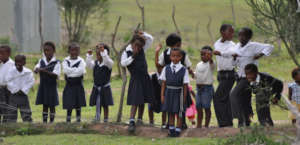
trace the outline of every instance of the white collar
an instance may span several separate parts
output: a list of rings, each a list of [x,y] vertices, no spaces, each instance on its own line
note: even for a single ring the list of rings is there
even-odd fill
[[[171,51],[171,48],[169,47],[167,47],[167,55],[170,55]]]
[[[180,61],[176,64],[175,65],[172,61],[170,65],[171,67],[175,66],[177,68],[175,69],[180,68],[183,66]]]
[[[130,44],[126,47],[126,51],[133,51],[131,44]]]
[[[10,58],[8,58],[8,59],[5,63],[1,62],[0,64],[5,64],[14,63],[14,61]]]
[[[71,59],[71,57],[69,56],[65,58],[66,60],[73,61],[81,60],[83,59],[79,56],[78,55],[77,59]]]
[[[46,57],[47,56],[43,55],[43,60],[47,63],[50,63],[56,61],[56,57],[54,55],[49,62],[48,62]]]
[[[31,70],[27,68],[24,66],[23,65],[23,69],[22,72],[19,72],[16,67],[13,67],[13,71],[17,72],[19,74],[24,74],[31,73]]]
[[[257,85],[260,83],[261,78],[260,74],[257,74],[257,76],[255,82],[250,82],[251,87],[252,86]]]

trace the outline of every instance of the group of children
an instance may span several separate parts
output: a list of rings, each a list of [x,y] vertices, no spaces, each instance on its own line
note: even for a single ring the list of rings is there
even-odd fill
[[[194,118],[197,112],[197,127],[201,129],[205,111],[205,127],[209,127],[211,116],[211,103],[213,99],[215,112],[219,127],[232,127],[234,118],[238,119],[240,127],[250,125],[253,114],[251,103],[252,93],[256,95],[256,110],[260,124],[274,126],[270,113],[270,101],[276,104],[280,98],[283,87],[283,82],[265,73],[259,72],[257,66],[259,58],[270,55],[273,49],[272,45],[255,42],[251,41],[253,33],[251,29],[245,27],[240,30],[238,35],[239,43],[235,44],[232,40],[234,35],[234,26],[227,24],[223,24],[220,29],[221,37],[214,45],[214,50],[209,46],[205,46],[200,50],[201,61],[196,65],[195,73],[192,69],[192,64],[187,53],[181,47],[181,38],[178,34],[172,33],[166,39],[166,48],[160,55],[161,44],[155,49],[155,63],[157,71],[149,76],[145,52],[151,47],[154,39],[150,34],[140,31],[136,31],[130,43],[122,54],[120,64],[128,69],[130,73],[130,79],[127,97],[127,105],[131,106],[129,125],[128,130],[134,133],[136,125],[142,123],[145,103],[149,103],[149,112],[150,124],[154,124],[154,112],[162,114],[162,129],[169,129],[169,136],[176,137],[180,135],[182,129],[187,129],[186,116],[195,124]],[[109,56],[110,50],[106,44],[102,43],[97,44],[95,51],[96,59],[93,59],[93,50],[89,50],[85,60],[79,56],[81,47],[76,43],[69,44],[68,49],[69,56],[64,59],[62,63],[55,58],[55,45],[51,42],[45,42],[43,48],[43,57],[34,68],[34,72],[40,75],[40,82],[35,105],[43,105],[43,122],[47,124],[49,115],[52,123],[55,118],[55,108],[59,103],[57,87],[57,81],[62,70],[66,83],[63,93],[63,108],[67,113],[66,122],[71,122],[72,109],[76,109],[76,121],[81,122],[81,107],[86,106],[85,92],[83,82],[87,67],[93,70],[94,83],[90,98],[89,106],[96,106],[95,121],[100,121],[101,109],[104,108],[104,122],[108,122],[109,106],[114,104],[110,83],[113,61]],[[30,107],[27,94],[34,83],[33,71],[25,67],[26,59],[25,55],[17,55],[14,63],[10,58],[10,47],[3,44],[0,48],[0,116],[1,122],[17,122],[17,110],[20,109],[23,121],[32,122]],[[299,68],[292,71],[292,76],[295,82],[289,85],[289,95],[294,104],[300,104],[300,72]],[[215,68],[217,68],[219,84],[215,92],[213,85]],[[189,75],[196,80],[196,95],[191,88]],[[214,54],[216,58],[216,64],[213,60]],[[139,116],[135,121],[137,111]]]

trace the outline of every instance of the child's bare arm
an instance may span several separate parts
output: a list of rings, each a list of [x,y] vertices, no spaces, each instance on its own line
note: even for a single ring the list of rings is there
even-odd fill
[[[158,73],[160,73],[162,69],[162,67],[159,63],[159,53],[162,47],[162,45],[160,44],[156,47],[155,52],[155,63],[157,70]]]
[[[184,104],[186,104],[186,99],[187,101],[186,97],[187,98],[188,84],[184,84],[183,88],[184,92],[184,97],[183,95],[184,99]]]
[[[292,98],[292,88],[289,88],[288,94],[288,98],[291,102]]]
[[[165,96],[164,95],[165,93],[166,81],[162,81],[161,90],[161,101],[162,105],[164,102],[164,98]]]

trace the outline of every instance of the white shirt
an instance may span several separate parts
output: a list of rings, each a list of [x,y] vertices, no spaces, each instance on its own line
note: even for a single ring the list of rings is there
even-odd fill
[[[164,52],[162,52],[159,57],[158,63],[160,64],[158,65],[165,66],[164,56]],[[187,68],[191,67],[192,65],[192,64],[187,54],[186,54],[184,62]],[[171,48],[167,48],[167,55],[170,55],[171,51]]]
[[[237,71],[239,77],[246,77],[244,69],[247,64],[251,64],[252,63],[258,65],[258,61],[254,59],[254,55],[255,56],[262,53],[267,56],[270,56],[272,51],[273,51],[274,47],[273,45],[260,43],[256,42],[249,42],[243,47],[242,48],[240,43],[237,44],[235,49],[234,50],[239,56],[236,61],[236,65],[238,69]]]
[[[173,64],[173,61],[170,65],[170,66],[173,71],[174,65],[175,67],[175,73],[176,73],[183,67],[184,67],[180,62],[177,64]],[[184,76],[183,81],[184,84],[188,84],[190,82],[189,79],[189,75],[188,70],[187,68]],[[160,76],[160,80],[165,81],[166,81],[166,67],[164,67],[162,71]]]
[[[214,80],[213,77],[213,72],[215,68],[215,64],[213,62],[212,64],[209,62],[204,62],[202,61],[198,63],[196,67],[195,74],[196,84],[207,85],[212,85]]]
[[[254,82],[250,82],[251,87],[252,86],[255,86],[259,84],[261,79],[259,78],[261,78],[259,74],[257,74],[256,80]]]
[[[236,44],[232,41],[227,41],[221,42],[222,39],[220,39],[216,41],[214,45],[215,51],[219,51],[221,53],[220,57],[219,55],[216,56],[217,66],[217,70],[220,71],[230,71],[234,69],[234,63],[232,55],[234,54],[234,49]]]
[[[134,58],[133,60],[132,56],[128,57],[127,55],[127,51],[133,51],[131,44],[127,46],[125,51],[122,53],[121,60],[121,64],[124,68],[125,67],[129,65],[133,62]],[[153,36],[145,32],[143,32],[143,36],[144,36],[146,40],[145,45],[143,48],[145,53],[147,49],[150,48],[151,44],[152,45],[154,38],[152,37]]]
[[[100,52],[100,54],[102,57],[102,61],[100,64],[98,60],[97,62],[97,66],[98,65],[101,67],[105,65],[106,66],[110,69],[112,69],[114,63],[112,59],[109,56],[107,50],[102,51],[104,52]],[[93,69],[95,65],[95,61],[93,59],[93,55],[91,55],[87,54],[86,57],[86,64],[89,69]]]
[[[5,63],[0,63],[0,75],[1,73],[0,78],[0,86],[4,86],[8,85],[6,83],[6,77],[9,69],[13,68],[15,65],[14,66],[14,61],[9,58],[9,60]]]
[[[42,59],[44,61],[46,66],[51,63],[57,61],[56,57],[54,55],[49,62],[48,62],[46,57],[44,55],[43,58],[39,60],[39,61],[34,68],[34,70],[38,68],[40,68],[40,64]],[[61,66],[59,61],[58,61],[55,66],[52,72],[58,76],[60,76],[61,70]]]
[[[35,81],[34,79],[33,72],[29,69],[25,67],[24,66],[22,72],[20,72],[15,68],[17,67],[14,67],[10,69],[6,79],[7,81],[7,89],[13,94],[17,93],[17,92],[21,91],[27,95],[29,95],[28,94],[30,90],[33,86]]]
[[[85,74],[86,72],[86,64],[84,60],[80,57],[78,55],[77,59],[71,59],[70,57],[66,57],[62,64],[63,64],[63,73],[69,77],[79,77]],[[75,67],[71,67],[75,64],[79,62],[80,60],[80,63],[78,67],[77,68]],[[67,62],[68,60],[70,63],[70,67]]]

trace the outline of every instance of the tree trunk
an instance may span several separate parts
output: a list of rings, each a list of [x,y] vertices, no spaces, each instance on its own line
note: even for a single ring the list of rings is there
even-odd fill
[[[41,53],[43,49],[43,46],[44,40],[43,35],[43,31],[42,33],[43,29],[42,16],[43,12],[42,14],[42,0],[39,0],[39,33],[41,42],[40,47]]]

